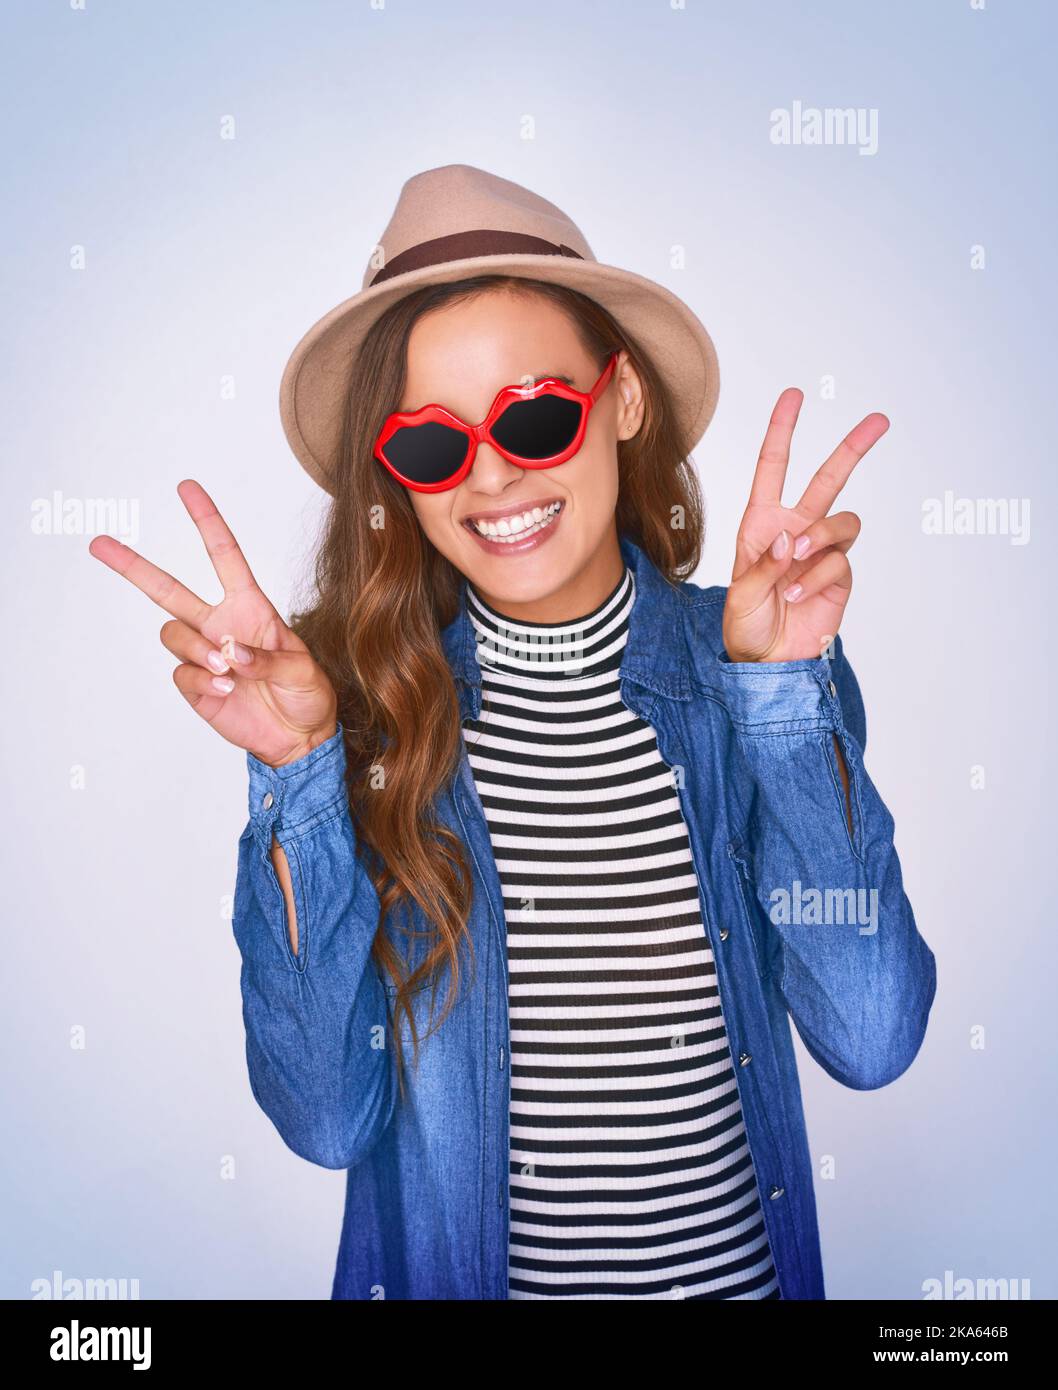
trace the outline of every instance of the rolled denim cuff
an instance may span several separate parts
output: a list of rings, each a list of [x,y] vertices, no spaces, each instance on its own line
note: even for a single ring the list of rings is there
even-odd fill
[[[249,816],[255,834],[263,844],[270,845],[273,833],[278,841],[308,829],[332,813],[334,808],[346,795],[345,777],[346,759],[342,727],[339,723],[336,733],[302,758],[278,768],[267,765],[247,751]]]
[[[834,677],[835,660],[824,657],[786,662],[731,662],[722,651],[717,659],[726,706],[734,725],[743,732],[768,734],[806,732],[817,730],[838,731],[841,721],[840,703]]]

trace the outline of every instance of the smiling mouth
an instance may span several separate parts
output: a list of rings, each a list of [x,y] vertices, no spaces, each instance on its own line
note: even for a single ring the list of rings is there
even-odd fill
[[[495,520],[467,517],[463,523],[466,527],[485,539],[502,544],[510,544],[520,541],[543,530],[553,523],[564,507],[564,502],[555,501],[542,507],[533,507],[521,512],[503,516]]]

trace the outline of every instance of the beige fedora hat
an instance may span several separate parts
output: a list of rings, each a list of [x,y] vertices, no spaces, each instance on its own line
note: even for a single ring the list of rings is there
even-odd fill
[[[689,450],[699,441],[715,411],[719,386],[717,354],[708,332],[689,307],[665,287],[627,270],[599,263],[578,226],[557,206],[519,184],[470,165],[452,164],[421,172],[404,182],[393,214],[368,262],[360,292],[340,303],[311,327],[292,352],[280,382],[280,413],[286,436],[296,457],[316,482],[331,493],[345,398],[354,357],[371,326],[393,302],[420,287],[490,272],[554,281],[580,291],[600,304],[642,345],[671,387]]]

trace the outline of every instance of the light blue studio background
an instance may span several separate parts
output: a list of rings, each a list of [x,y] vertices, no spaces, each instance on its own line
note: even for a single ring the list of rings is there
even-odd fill
[[[695,454],[710,505],[709,547],[698,582],[727,582],[736,528],[770,407],[786,385],[805,389],[788,501],[851,425],[878,408],[893,422],[841,498],[864,518],[845,639],[869,708],[868,766],[894,814],[908,894],[939,964],[939,990],[923,1050],[910,1072],[880,1092],[844,1090],[799,1050],[830,1298],[919,1298],[929,1278],[1028,1279],[1032,1298],[1055,1297],[1052,750],[1054,155],[1048,100],[1055,24],[1046,3],[686,3],[311,3],[50,3],[7,7],[3,51],[5,206],[0,264],[4,293],[5,889],[2,1295],[27,1298],[34,1278],[137,1278],[142,1297],[328,1297],[345,1180],[288,1152],[248,1090],[230,898],[246,806],[243,756],[198,721],[175,690],[157,632],[166,615],[86,553],[91,534],[35,534],[36,499],[120,498],[137,505],[137,548],[206,595],[216,592],[210,566],[174,489],[189,474],[213,491],[266,590],[285,611],[306,570],[323,498],[286,449],[276,397],[287,354],[314,320],[355,290],[405,177],[448,162],[472,163],[531,186],[574,216],[600,260],[638,270],[682,295],[715,335],[723,373],[718,414]],[[876,111],[876,146],[773,144],[770,112],[795,106]],[[1007,534],[926,534],[923,503],[952,498],[1030,500]]]

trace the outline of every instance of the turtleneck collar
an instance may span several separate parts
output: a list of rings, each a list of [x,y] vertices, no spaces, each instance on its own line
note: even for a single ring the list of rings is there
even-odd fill
[[[467,612],[475,633],[478,662],[483,672],[495,671],[532,680],[554,678],[568,679],[595,675],[620,666],[629,631],[629,620],[635,598],[635,578],[626,562],[623,577],[603,602],[585,616],[556,625],[511,620],[484,601],[468,582],[465,589]]]

